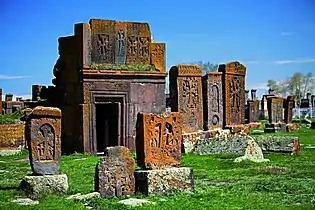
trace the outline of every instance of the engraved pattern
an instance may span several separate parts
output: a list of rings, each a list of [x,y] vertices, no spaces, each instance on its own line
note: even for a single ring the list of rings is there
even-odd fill
[[[128,51],[127,49],[128,54],[127,61],[128,64],[136,64],[138,52],[138,42],[137,37],[133,36],[129,36],[128,38],[127,47]]]
[[[180,116],[178,112],[173,112],[168,115],[158,115],[154,114],[140,113],[139,124],[137,130],[137,155],[142,166],[147,169],[161,169],[166,167],[178,165],[181,153],[181,123]]]
[[[96,49],[98,54],[97,54],[104,63],[110,63],[111,59],[111,48],[110,44],[109,35],[107,34],[98,34],[97,37],[97,47]]]
[[[203,121],[202,112],[202,100],[201,91],[202,93],[201,86],[201,77],[179,77],[178,80],[178,88],[180,88],[178,92],[178,104],[181,115],[182,113],[183,121],[183,131],[186,132],[193,132],[201,128],[202,128]]]
[[[115,63],[118,64],[125,64],[126,60],[126,47],[125,32],[123,30],[119,30],[116,35],[116,39],[115,54]]]
[[[150,44],[151,60],[151,64],[153,64],[157,70],[161,72],[165,72],[165,44],[163,43],[152,43]]]
[[[52,126],[48,124],[44,124],[38,129],[38,133],[37,150],[38,159],[41,160],[54,160],[55,154],[55,136],[54,131]]]
[[[149,58],[149,48],[150,38],[148,37],[139,37],[139,39],[138,44],[139,42],[138,50],[138,54],[139,52],[138,57],[139,61],[138,62],[142,64],[149,64],[150,59]]]
[[[212,111],[215,112],[219,112],[219,106],[220,102],[219,99],[220,101],[219,94],[219,87],[216,85],[212,85],[211,89],[211,93],[210,93],[212,100]]]
[[[225,121],[224,125],[240,125],[244,123],[245,115],[245,107],[239,105],[244,104],[245,104],[245,77],[243,76],[229,75],[225,75],[224,86],[226,86],[225,91],[225,97],[224,99],[226,103],[225,104]],[[232,81],[236,79],[238,84],[235,84],[237,83]],[[231,91],[232,89],[232,93],[231,95]],[[229,86],[232,85],[232,87]]]

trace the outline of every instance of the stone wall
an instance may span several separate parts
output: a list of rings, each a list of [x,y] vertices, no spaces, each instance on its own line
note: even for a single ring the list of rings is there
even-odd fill
[[[24,130],[25,126],[24,124],[3,124],[1,125],[0,126],[0,149],[14,149],[21,148],[25,146]]]

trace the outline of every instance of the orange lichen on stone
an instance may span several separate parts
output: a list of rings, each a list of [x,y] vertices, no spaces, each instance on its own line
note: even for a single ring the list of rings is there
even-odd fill
[[[39,106],[35,107],[30,115],[35,116],[51,116],[60,117],[61,115],[61,110],[59,108],[49,107],[48,107]]]
[[[160,115],[149,113],[139,113],[138,116],[136,143],[137,160],[140,166],[144,169],[161,169],[173,166],[179,165],[180,158],[181,154],[181,140],[182,136],[181,129],[181,120],[179,112],[173,112],[167,115]]]
[[[20,148],[25,146],[25,142],[24,133],[25,125],[23,124],[2,124],[4,125],[0,125],[0,149],[15,149]]]
[[[203,128],[203,112],[202,89],[202,70],[200,66],[196,65],[177,65],[170,68],[170,87],[171,103],[171,107],[172,111],[180,112],[182,118],[183,126],[183,132],[190,133],[195,132]]]

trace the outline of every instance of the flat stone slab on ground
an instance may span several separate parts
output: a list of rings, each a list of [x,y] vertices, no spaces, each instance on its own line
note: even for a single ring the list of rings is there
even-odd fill
[[[20,184],[20,189],[26,193],[28,197],[33,198],[40,198],[49,194],[66,194],[68,190],[68,179],[66,174],[62,174],[58,175],[54,175],[32,176],[27,176],[23,178]]]
[[[278,136],[273,135],[269,136],[258,136],[254,137],[254,138],[257,143],[261,148],[263,152],[282,153],[296,153],[300,152],[300,143],[298,137],[292,136]]]
[[[19,205],[38,205],[39,203],[39,201],[35,201],[29,198],[17,198],[17,199],[10,201],[13,203],[15,203]]]
[[[184,192],[184,191],[188,192],[192,192],[194,189],[194,182],[193,169],[186,167],[171,167],[166,169],[154,170],[141,170],[135,171],[136,187],[136,191],[146,195],[160,195],[172,193],[178,191]]]
[[[128,199],[122,200],[117,203],[123,204],[127,206],[135,207],[137,206],[150,205],[154,205],[157,203],[143,199],[130,198]]]
[[[79,200],[83,200],[92,198],[96,197],[100,197],[100,193],[98,192],[93,192],[91,193],[81,195],[83,194],[79,193],[76,194],[68,196],[67,199]]]
[[[197,143],[195,148],[193,152],[195,154],[203,155],[220,154],[243,154],[247,146],[247,141],[252,139],[248,136],[236,135],[235,136],[231,136],[221,137],[212,138],[200,139]]]

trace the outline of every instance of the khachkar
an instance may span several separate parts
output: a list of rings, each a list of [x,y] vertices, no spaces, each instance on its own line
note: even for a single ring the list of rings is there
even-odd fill
[[[263,130],[267,133],[273,133],[279,131],[286,131],[286,125],[284,122],[283,107],[284,109],[284,99],[279,97],[268,97],[267,100],[268,113],[269,123],[267,124],[265,124],[265,129]]]
[[[225,64],[219,65],[219,72],[223,72],[223,97],[224,115],[223,126],[229,126],[231,127],[243,125],[245,120],[245,85],[246,67],[239,62],[235,61],[236,62],[232,62]]]
[[[131,195],[135,193],[135,179],[134,177],[135,163],[134,159],[130,156],[130,152],[128,148],[120,146],[115,147],[107,148],[104,158],[103,156],[96,167],[95,182],[95,191],[100,193],[101,197],[107,198],[112,197],[118,197],[126,195]]]
[[[200,66],[196,65],[179,65],[171,67],[169,74],[170,97],[171,108],[172,112],[179,112],[182,118],[183,128],[182,128],[184,133],[188,133],[195,132],[203,128],[203,110],[202,87],[202,70]]]
[[[182,138],[182,127],[181,115],[177,112],[172,112],[158,115],[150,113],[139,113],[137,119],[137,132],[136,141],[137,161],[142,170],[135,170],[136,187],[136,191],[148,195],[154,195],[171,193],[175,191],[194,191],[194,185],[193,172],[191,168],[183,167],[178,167],[180,163]]]
[[[21,183],[21,189],[27,193],[31,197],[40,197],[50,193],[66,193],[68,189],[67,174],[60,174],[61,141],[61,110],[57,108],[37,106],[31,111],[26,113],[25,119],[26,123],[25,132],[25,137],[27,141],[29,152],[30,165],[34,175],[24,177]]]
[[[223,126],[223,99],[222,76],[222,72],[210,72],[208,73],[202,77],[202,81],[203,103],[203,109],[204,129],[206,130],[216,128],[222,128]]]

